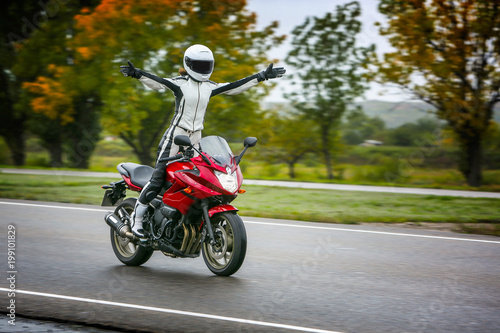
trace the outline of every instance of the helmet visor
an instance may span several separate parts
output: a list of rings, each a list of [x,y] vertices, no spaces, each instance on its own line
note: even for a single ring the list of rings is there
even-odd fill
[[[192,70],[197,73],[202,74],[211,74],[213,70],[213,66],[214,64],[213,60],[194,60],[188,57],[186,57],[186,65]]]

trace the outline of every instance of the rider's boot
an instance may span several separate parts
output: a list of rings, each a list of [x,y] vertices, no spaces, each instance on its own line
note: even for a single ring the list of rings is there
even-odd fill
[[[133,223],[132,228],[132,233],[136,236],[140,238],[144,238],[143,220],[145,212],[146,212],[148,205],[145,205],[137,201],[134,211],[131,217]]]

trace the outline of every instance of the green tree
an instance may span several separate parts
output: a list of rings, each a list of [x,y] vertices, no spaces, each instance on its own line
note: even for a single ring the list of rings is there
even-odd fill
[[[396,128],[387,131],[387,144],[399,146],[416,146],[423,145],[427,142],[431,142],[435,141],[436,130],[440,127],[439,123],[434,119],[427,118],[423,118],[414,123],[406,123]]]
[[[354,145],[360,144],[366,140],[371,139],[379,140],[385,129],[385,122],[381,118],[377,117],[372,118],[366,115],[360,107],[347,114],[347,115],[345,120],[341,127],[342,137],[343,141],[347,144]]]
[[[131,60],[137,67],[163,77],[174,77],[183,63],[183,52],[190,45],[200,43],[212,49],[215,59],[215,70],[211,79],[217,82],[231,82],[264,69],[268,62],[265,52],[282,41],[285,37],[273,35],[278,23],[272,24],[260,32],[255,29],[256,15],[245,10],[246,1],[240,0],[202,1],[158,0],[148,1],[130,0],[118,1],[104,0],[93,10],[84,10],[76,17],[78,33],[74,41],[74,47],[79,57],[89,62],[89,66],[98,69],[107,85],[104,95],[104,123],[108,131],[125,139],[144,164],[152,164],[152,152],[168,125],[173,107],[174,99],[171,93],[150,92],[139,83],[123,77],[118,71],[119,65]],[[243,94],[229,97],[216,97],[211,101],[206,118],[204,134],[216,134],[225,136],[228,140],[239,139],[245,136],[245,129],[256,116],[259,101],[269,89],[264,84]]]
[[[426,1],[420,0],[402,1],[396,0],[382,0],[378,8],[388,19],[388,25],[381,28],[382,34],[389,36],[389,41],[397,51],[386,54],[379,70],[381,81],[395,83],[411,92],[418,98],[434,106],[437,117],[446,121],[457,137],[461,148],[461,161],[459,168],[470,186],[480,186],[482,178],[482,163],[484,139],[489,127],[495,105],[500,99],[500,5],[499,1],[480,0],[443,1],[439,0]]]
[[[318,138],[315,134],[314,128],[317,127],[315,123],[300,114],[290,114],[284,115],[276,110],[267,111],[266,118],[260,123],[267,131],[263,141],[269,156],[268,160],[282,162],[287,164],[289,172],[289,178],[296,178],[295,165],[309,153],[318,153]]]
[[[110,90],[107,96],[108,101],[104,107],[103,116],[103,125],[109,132],[117,135],[127,143],[132,149],[134,153],[139,159],[140,163],[146,165],[152,165],[156,157],[156,148],[164,131],[171,119],[174,109],[174,101],[158,93],[144,90],[132,84],[127,80],[128,85],[121,90],[114,89]]]
[[[353,2],[337,7],[335,13],[327,13],[324,18],[307,18],[305,22],[293,30],[292,50],[285,60],[294,67],[293,79],[300,79],[302,87],[288,95],[298,110],[317,125],[321,151],[326,165],[328,178],[333,179],[332,152],[334,148],[333,139],[341,118],[356,97],[360,96],[366,88],[365,80],[359,70],[367,66],[370,55],[374,51],[374,46],[364,47],[356,46],[357,37],[361,29],[361,23],[358,19],[362,10],[358,2]]]

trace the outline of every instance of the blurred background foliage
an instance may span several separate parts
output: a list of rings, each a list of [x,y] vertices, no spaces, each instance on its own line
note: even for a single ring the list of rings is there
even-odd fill
[[[490,190],[500,190],[500,131],[498,113],[500,78],[500,31],[498,1],[399,1],[383,0],[378,8],[389,20],[381,29],[398,51],[376,60],[373,46],[361,47],[356,42],[360,27],[360,5],[355,1],[338,6],[331,12],[299,22],[291,34],[292,48],[287,58],[289,76],[295,83],[286,103],[260,103],[277,82],[266,82],[240,95],[213,98],[207,112],[204,135],[222,135],[238,152],[246,135],[259,137],[259,146],[241,163],[247,178],[288,179],[375,184],[398,184],[435,187],[484,186]],[[0,27],[4,38],[0,54],[0,118],[0,164],[33,167],[64,167],[111,171],[122,161],[153,164],[157,145],[172,116],[174,99],[171,93],[157,93],[120,74],[117,69],[129,59],[137,67],[163,77],[175,77],[182,64],[183,51],[190,45],[202,42],[214,51],[216,67],[211,79],[217,82],[230,82],[262,71],[272,60],[265,55],[271,48],[281,44],[286,37],[277,34],[278,21],[260,30],[256,26],[256,14],[248,11],[244,0],[195,1],[167,0],[86,0],[48,1],[3,1]],[[426,103],[404,102],[358,101],[370,79],[395,83],[412,92],[416,98]],[[414,85],[412,79],[416,74],[424,84]],[[470,25],[462,24],[466,17]]]

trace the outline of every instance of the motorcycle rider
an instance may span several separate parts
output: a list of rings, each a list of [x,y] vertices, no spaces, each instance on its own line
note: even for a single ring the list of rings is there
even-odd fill
[[[162,78],[136,68],[128,60],[128,66],[120,66],[120,71],[123,75],[138,79],[146,86],[152,89],[160,91],[167,89],[172,91],[175,97],[175,111],[169,127],[163,136],[158,147],[156,164],[151,179],[142,190],[137,202],[132,216],[133,222],[132,230],[133,234],[140,238],[144,238],[143,218],[149,204],[161,191],[165,184],[166,172],[166,162],[160,162],[160,159],[172,156],[178,153],[179,147],[174,144],[174,137],[178,135],[186,135],[190,138],[193,145],[197,145],[201,137],[205,114],[210,98],[219,94],[234,95],[244,92],[262,81],[282,77],[286,72],[283,67],[273,68],[272,62],[266,70],[234,82],[219,84],[209,80],[214,68],[214,59],[212,51],[206,46],[199,44],[191,45],[185,52],[183,63],[187,75],[183,75],[173,78]]]

